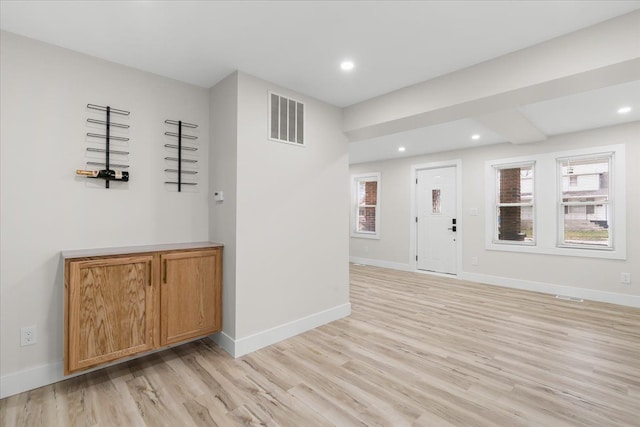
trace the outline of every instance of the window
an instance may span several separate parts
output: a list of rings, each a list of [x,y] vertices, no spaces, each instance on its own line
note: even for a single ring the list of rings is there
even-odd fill
[[[615,259],[626,259],[627,234],[626,225],[626,195],[625,146],[620,144],[558,152],[535,154],[521,157],[487,161],[485,165],[485,247],[490,250]]]
[[[562,213],[559,223],[559,245],[564,246],[602,249],[611,248],[611,236],[612,230],[610,204],[611,189],[609,176],[611,171],[612,153],[585,157],[571,157],[557,159],[559,180],[562,186],[558,205]],[[580,185],[572,185],[573,177],[577,183],[579,178]]]
[[[435,214],[440,214],[441,212],[441,190],[439,189],[432,189],[432,213]]]
[[[379,206],[380,184],[380,173],[372,173],[353,176],[353,210],[352,231],[351,235],[354,237],[375,238],[379,238]]]
[[[534,199],[533,195],[534,183],[534,163],[529,163],[517,165],[495,166],[495,172],[496,192],[495,196],[496,204],[495,214],[494,237],[494,242],[517,244],[534,244]]]

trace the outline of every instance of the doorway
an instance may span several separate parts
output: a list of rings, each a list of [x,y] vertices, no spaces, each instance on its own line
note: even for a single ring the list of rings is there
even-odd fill
[[[426,271],[453,275],[457,274],[459,234],[458,211],[458,174],[457,165],[449,165],[440,167],[415,168],[415,175],[415,241],[416,269]]]

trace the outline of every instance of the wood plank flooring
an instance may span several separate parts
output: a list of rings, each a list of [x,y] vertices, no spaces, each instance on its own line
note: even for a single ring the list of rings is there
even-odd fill
[[[560,301],[549,295],[488,286],[440,277],[359,266],[351,266],[352,316],[234,360],[209,340],[202,340],[15,396],[0,401],[0,426],[363,426],[640,426],[640,310],[601,303]]]

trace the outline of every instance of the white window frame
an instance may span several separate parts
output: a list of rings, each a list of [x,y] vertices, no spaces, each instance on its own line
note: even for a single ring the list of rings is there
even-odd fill
[[[353,175],[351,176],[352,188],[351,230],[351,237],[374,239],[380,239],[380,216],[381,176],[380,172],[376,172],[372,173],[366,173]],[[372,181],[377,181],[376,191],[377,190],[375,210],[376,215],[375,220],[375,232],[362,231],[358,231],[359,209],[361,207],[358,203],[358,184],[361,182],[369,182]]]
[[[614,240],[616,224],[614,212],[615,208],[615,186],[613,185],[614,169],[614,152],[607,152],[590,155],[570,156],[556,158],[557,170],[557,180],[558,184],[557,195],[558,211],[557,246],[563,248],[576,248],[589,250],[606,251],[614,250]],[[562,167],[562,161],[573,160],[606,159],[608,159],[608,168],[609,174],[608,187],[608,202],[563,202]],[[575,243],[566,243],[564,240],[565,207],[576,206],[594,206],[598,204],[606,204],[611,215],[612,219],[608,229],[608,245],[594,245]]]
[[[627,260],[626,195],[626,160],[624,144],[604,146],[530,155],[504,159],[485,161],[485,192],[486,196],[485,215],[485,248],[489,250],[533,253],[566,256]],[[582,156],[601,157],[613,152],[609,181],[610,189],[611,231],[610,237],[612,245],[610,248],[600,247],[568,246],[559,244],[561,212],[559,201],[563,195],[558,168],[558,159]],[[496,204],[495,173],[495,166],[526,163],[535,162],[534,182],[535,206],[535,245],[494,243],[494,229],[495,225],[494,214]]]
[[[536,246],[536,206],[535,202],[536,194],[536,165],[535,161],[526,161],[517,163],[497,164],[493,165],[494,175],[493,173],[494,193],[493,200],[494,200],[493,223],[493,243],[503,245],[515,245]],[[522,167],[532,167],[533,174],[532,203],[500,203],[498,192],[499,187],[498,178],[498,172],[501,170]],[[521,241],[499,240],[498,215],[498,211],[500,207],[525,207],[529,205],[532,209],[532,217],[533,237],[532,241]]]

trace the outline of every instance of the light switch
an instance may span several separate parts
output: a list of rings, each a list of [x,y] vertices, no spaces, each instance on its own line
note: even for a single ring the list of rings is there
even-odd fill
[[[225,201],[224,200],[224,196],[223,191],[218,191],[214,192],[214,201],[219,202]]]

